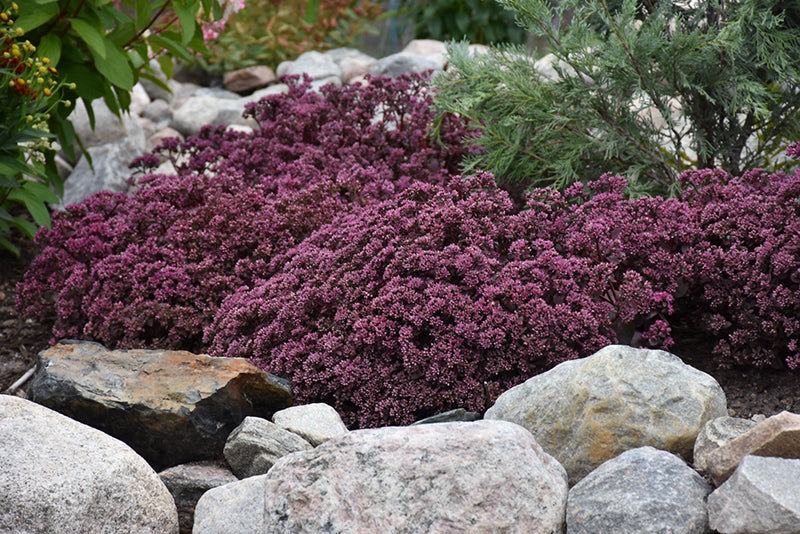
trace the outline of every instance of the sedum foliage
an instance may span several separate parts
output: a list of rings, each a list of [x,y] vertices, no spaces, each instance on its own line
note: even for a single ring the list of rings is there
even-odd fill
[[[475,141],[486,150],[470,159],[466,168],[491,170],[502,181],[510,184],[563,186],[576,181],[588,181],[607,171],[628,175],[634,194],[676,192],[680,172],[691,168],[719,167],[736,176],[749,167],[771,167],[785,145],[800,136],[800,9],[798,3],[784,0],[698,0],[690,2],[655,0],[563,0],[555,6],[548,0],[498,0],[501,5],[515,13],[518,24],[548,42],[552,54],[536,62],[521,47],[508,45],[496,48],[486,55],[470,57],[464,44],[450,46],[452,70],[435,81],[440,91],[436,100],[440,110],[457,113],[471,120],[482,134]]]

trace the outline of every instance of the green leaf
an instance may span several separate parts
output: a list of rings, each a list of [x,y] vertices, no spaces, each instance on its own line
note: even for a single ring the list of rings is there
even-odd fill
[[[151,4],[150,0],[136,0],[136,29],[141,30],[148,27],[152,18]]]
[[[71,27],[81,38],[89,46],[90,50],[95,58],[106,59],[107,51],[106,43],[103,35],[94,27],[87,22],[81,19],[74,18],[69,21]]]
[[[45,203],[34,194],[24,188],[13,191],[9,194],[8,199],[22,202],[36,223],[41,226],[50,226],[50,215]]]
[[[26,181],[22,188],[29,192],[37,198],[44,202],[53,203],[57,203],[59,200],[56,194],[51,189],[41,182]]]
[[[123,89],[131,91],[135,83],[135,76],[127,57],[121,49],[111,43],[107,43],[105,57],[96,56],[93,52],[96,67],[101,74],[106,77],[109,82]]]
[[[48,4],[55,3],[59,0],[33,0],[33,3],[39,5],[43,5]]]
[[[61,57],[62,43],[61,39],[55,34],[51,33],[42,36],[37,49],[37,54],[39,58],[47,58],[51,61],[51,66],[56,67]]]
[[[76,84],[76,93],[82,98],[86,100],[92,100],[102,97],[104,93],[102,87],[108,83],[107,80],[96,71],[85,66],[72,63],[62,69],[62,73],[67,80]]]
[[[173,5],[173,9],[179,18],[181,29],[181,42],[183,46],[188,45],[194,35],[196,27],[195,17],[197,12],[197,6],[193,3],[188,4],[177,0]]]
[[[10,221],[11,224],[21,230],[26,236],[30,238],[34,238],[37,232],[38,228],[33,224],[29,221],[20,217],[15,217],[13,221]],[[49,220],[49,213],[48,215],[48,222]],[[48,228],[50,227],[48,223]]]
[[[14,256],[19,257],[20,253],[19,249],[9,241],[0,234],[0,246],[6,249],[11,252]]]
[[[304,21],[309,24],[315,24],[319,20],[320,10],[320,4],[319,0],[309,0],[307,7],[305,12]]]
[[[148,40],[154,48],[161,48],[166,50],[171,54],[188,62],[192,62],[194,59],[190,53],[176,41],[164,35],[168,32],[163,33],[165,34],[155,34],[150,36]]]
[[[59,11],[58,3],[51,2],[50,3],[42,4],[34,10],[26,11],[16,20],[15,26],[22,29],[26,33],[39,27],[58,15]]]

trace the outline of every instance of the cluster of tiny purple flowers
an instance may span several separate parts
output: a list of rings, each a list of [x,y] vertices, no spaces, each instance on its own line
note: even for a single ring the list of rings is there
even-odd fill
[[[193,139],[166,141],[157,153],[174,160],[178,175],[145,175],[132,194],[99,193],[54,216],[53,228],[36,236],[43,250],[18,288],[18,310],[24,315],[58,314],[53,336],[98,340],[111,347],[178,348],[249,359],[264,370],[291,380],[297,402],[327,402],[336,408],[351,428],[405,423],[458,406],[483,412],[504,390],[563,361],[585,356],[610,343],[669,349],[687,335],[713,338],[711,357],[721,365],[800,366],[800,172],[769,174],[756,170],[734,178],[719,170],[689,171],[680,176],[685,191],[677,198],[626,198],[624,178],[611,175],[564,190],[536,189],[521,207],[486,174],[468,178],[456,175],[469,131],[457,117],[446,117],[437,143],[430,138],[431,102],[422,78],[409,76],[396,80],[373,78],[368,85],[310,91],[307,80],[247,108],[260,128],[252,135],[208,127]],[[145,169],[159,162],[153,154],[138,163]],[[800,159],[800,143],[786,152]]]

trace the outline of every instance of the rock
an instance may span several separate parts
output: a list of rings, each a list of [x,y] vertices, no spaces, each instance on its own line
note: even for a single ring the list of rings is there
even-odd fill
[[[191,96],[173,113],[173,127],[185,135],[196,135],[206,125],[217,125],[248,124],[242,116],[246,102],[239,98],[233,99],[208,96]]]
[[[440,68],[444,68],[447,63],[447,58],[448,54],[446,44],[442,41],[427,39],[414,39],[408,43],[402,52],[415,54],[427,58],[436,62]]]
[[[352,48],[339,48],[325,51],[324,55],[330,57],[339,67],[341,71],[341,81],[348,84],[352,79],[367,73],[370,66],[376,62],[375,58]]]
[[[302,78],[303,74],[306,74],[314,80],[322,79],[332,77],[341,77],[342,72],[341,69],[331,57],[315,51],[310,51],[302,54],[295,61],[285,61],[279,64],[276,70],[276,74],[280,77],[287,75],[298,75]]]
[[[263,479],[266,475],[247,478],[209,490],[200,498],[195,509],[193,534],[251,534],[255,532],[287,532],[278,528],[271,531],[266,530],[265,517],[265,508],[262,504],[264,499],[264,484]]]
[[[273,416],[273,422],[278,426],[302,437],[314,446],[318,445],[332,438],[346,434],[348,430],[335,409],[325,403],[314,403],[305,405],[293,406],[277,412]]]
[[[203,496],[197,506],[196,533],[285,532],[323,532],[332,533],[375,532],[413,533],[418,532],[494,532],[549,533],[562,532],[567,491],[566,472],[552,457],[544,453],[529,433],[517,425],[499,421],[478,421],[360,430],[332,439],[312,450],[289,455],[279,460],[269,473],[211,490]],[[246,523],[235,516],[239,510],[247,518]],[[234,522],[247,528],[231,528]]]
[[[369,68],[369,73],[373,75],[382,75],[394,77],[404,73],[413,72],[423,72],[429,70],[441,70],[442,66],[436,61],[419,55],[406,52],[400,52],[378,60],[378,61]]]
[[[502,419],[520,424],[531,432],[544,450],[558,459],[568,472],[572,485],[599,465],[626,450],[648,445],[677,454],[687,461],[691,460],[695,440],[705,422],[727,414],[724,391],[712,377],[685,364],[676,356],[663,351],[639,349],[618,345],[611,345],[586,358],[565,362],[503,393],[485,415],[485,419]]]
[[[149,95],[141,84],[137,83],[130,92],[131,102],[129,111],[131,117],[136,117],[141,115],[143,111],[152,101]]]
[[[702,472],[706,472],[707,468],[706,457],[708,453],[742,435],[755,426],[756,422],[746,419],[723,416],[706,423],[695,441],[693,456],[695,469]]]
[[[266,88],[256,91],[247,97],[243,97],[243,100],[245,103],[256,102],[267,96],[274,94],[284,94],[288,92],[289,88],[288,84],[278,83],[279,84],[274,84]]]
[[[416,421],[411,425],[429,424],[443,422],[452,422],[461,421],[466,422],[480,420],[481,418],[480,414],[475,412],[469,412],[462,408],[459,408]]]
[[[34,403],[14,396],[0,395],[0,520],[0,528],[3,532],[34,533],[78,532],[108,534],[125,532],[148,533],[178,533],[178,518],[175,504],[168,490],[147,463],[125,444],[101,432]]]
[[[168,469],[158,474],[171,494],[177,507],[180,531],[181,534],[191,534],[194,522],[194,517],[196,505],[201,496],[210,489],[239,480],[223,461],[203,461],[179,465]]]
[[[143,154],[145,146],[144,133],[137,121],[137,131],[124,139],[99,146],[94,146],[88,149],[92,159],[91,167],[85,155],[81,156],[80,160],[64,183],[64,192],[61,202],[53,209],[62,209],[71,204],[83,201],[87,197],[97,192],[104,190],[119,192],[127,192],[130,187],[128,180],[132,173],[129,166],[132,161]]]
[[[225,445],[223,453],[232,470],[239,479],[267,473],[279,458],[291,453],[311,449],[311,444],[300,436],[264,419],[253,417],[246,417],[242,423],[231,432]]]
[[[160,99],[153,101],[142,110],[142,117],[146,118],[157,124],[164,122],[168,122],[172,120],[173,114],[172,110],[166,101]]]
[[[141,129],[136,115],[123,113],[121,118],[117,116],[110,110],[102,99],[95,99],[91,104],[95,119],[94,129],[92,129],[88,114],[83,100],[78,100],[75,104],[75,109],[68,117],[85,148],[95,147],[118,141],[124,140],[132,136],[138,136]],[[81,153],[77,140],[74,145],[77,153]]]
[[[342,87],[342,82],[340,76],[332,76],[326,78],[318,79],[311,82],[311,88],[316,91],[318,91],[323,87],[328,84],[332,84],[337,87]]]
[[[755,456],[745,456],[731,477],[708,497],[708,508],[709,524],[712,529],[723,534],[768,533],[800,533],[800,459],[790,459]]]
[[[642,447],[624,452],[615,458],[608,460],[577,483],[569,492],[566,516],[567,534],[602,534],[691,533],[704,534],[708,527],[705,500],[712,488],[703,478],[682,460],[673,454],[650,447]]]
[[[161,129],[147,139],[146,144],[147,151],[151,151],[157,147],[160,146],[164,139],[171,138],[177,138],[183,141],[183,136],[177,130],[167,127]]]
[[[767,456],[796,459],[800,458],[800,415],[784,411],[757,424],[747,432],[710,452],[706,456],[707,471],[716,485],[722,484],[734,471],[741,460],[748,455]]]
[[[265,87],[276,80],[276,76],[272,69],[267,66],[260,65],[241,69],[226,73],[223,78],[224,86],[230,91],[237,93],[244,93]]]
[[[290,388],[286,381],[267,374],[240,358],[217,358],[180,351],[119,350],[111,351],[96,343],[63,342],[40,353],[37,370],[27,390],[30,399],[103,431],[127,443],[157,469],[192,461],[221,458],[227,435],[249,415],[271,417],[274,412],[291,404]]]

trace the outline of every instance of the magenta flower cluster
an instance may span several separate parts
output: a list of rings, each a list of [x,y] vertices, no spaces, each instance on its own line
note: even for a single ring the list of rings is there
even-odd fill
[[[211,322],[222,299],[239,287],[271,274],[273,257],[301,242],[308,234],[335,216],[393,195],[418,179],[441,182],[454,171],[465,150],[460,141],[467,133],[461,121],[448,116],[439,144],[430,140],[428,130],[433,115],[423,76],[409,75],[395,79],[375,77],[368,86],[326,87],[320,96],[307,83],[293,84],[287,95],[273,95],[249,107],[248,112],[258,122],[259,130],[250,136],[207,126],[200,135],[186,140],[168,139],[156,152],[175,159],[178,175],[147,174],[138,179],[139,188],[127,195],[102,192],[53,215],[53,230],[40,232],[36,240],[43,248],[19,288],[18,311],[25,316],[43,316],[56,311],[54,338],[94,339],[112,347],[154,347],[202,350],[203,329]],[[151,154],[135,163],[145,170],[159,163],[159,155]],[[383,120],[370,120],[378,109],[383,111]]]
[[[677,198],[625,198],[625,179],[607,174],[591,184],[575,184],[565,191],[535,189],[520,207],[486,174],[468,178],[454,174],[466,150],[461,140],[470,133],[456,117],[446,117],[439,141],[430,140],[431,102],[421,77],[396,79],[375,78],[368,85],[310,91],[307,83],[293,85],[288,94],[268,97],[246,111],[259,125],[255,134],[232,133],[209,127],[183,143],[173,139],[137,163],[146,170],[165,156],[174,159],[178,176],[146,174],[132,194],[99,193],[55,215],[52,229],[36,236],[43,249],[18,289],[18,310],[24,315],[58,314],[53,336],[93,339],[112,347],[178,348],[249,359],[267,371],[291,380],[297,402],[327,402],[336,408],[351,428],[405,423],[458,406],[483,412],[504,390],[563,361],[588,355],[611,342],[666,349],[687,336],[713,339],[713,357],[722,365],[800,365],[800,174],[749,172],[738,178],[713,169],[682,174],[683,194]],[[800,158],[800,145],[792,145],[786,153]]]

